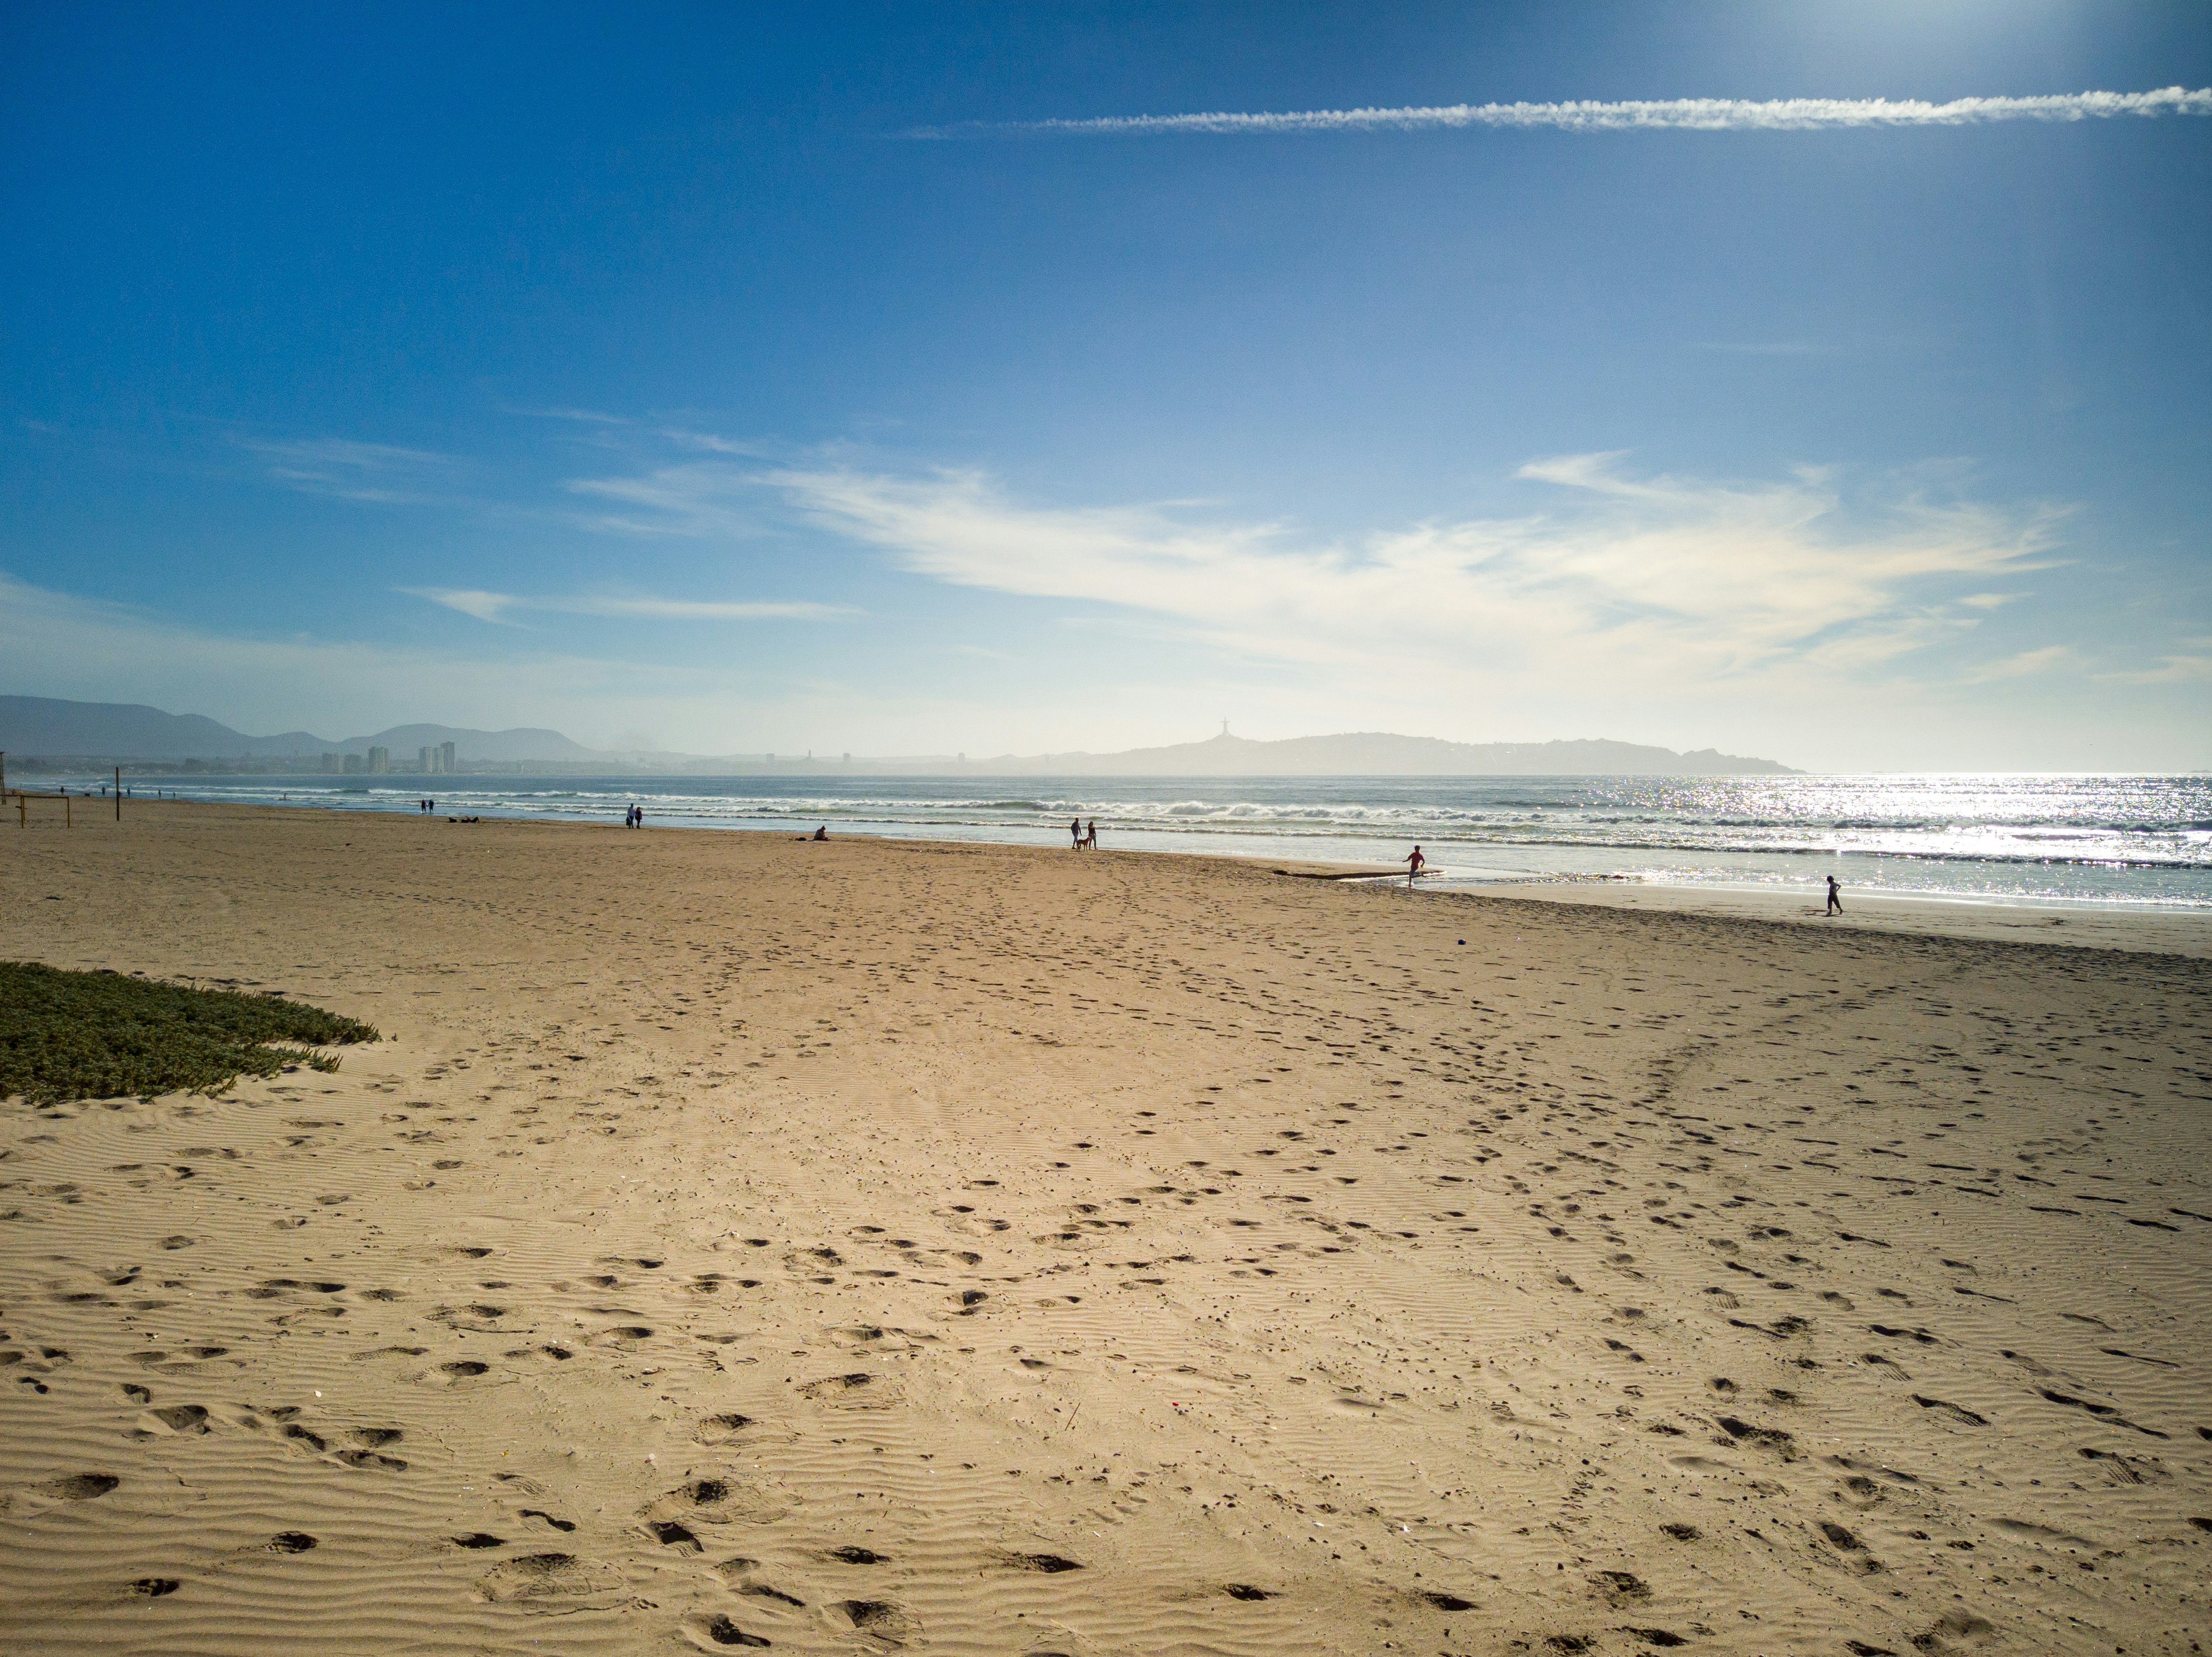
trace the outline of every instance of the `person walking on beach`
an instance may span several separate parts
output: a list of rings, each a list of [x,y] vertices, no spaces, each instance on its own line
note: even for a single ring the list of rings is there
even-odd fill
[[[1072,820],[1071,825],[1072,845],[1073,850],[1083,850],[1083,830],[1081,819],[1079,818]]]
[[[1419,847],[1417,844],[1406,860],[1409,864],[1408,889],[1413,889],[1415,880],[1426,866],[1427,861]]]
[[[1834,876],[1831,875],[1826,878],[1826,905],[1825,913],[1828,915],[1838,915],[1844,912],[1840,900],[1838,882]]]
[[[1097,850],[1097,830],[1095,819],[1091,819],[1083,840],[1083,845],[1085,850]]]

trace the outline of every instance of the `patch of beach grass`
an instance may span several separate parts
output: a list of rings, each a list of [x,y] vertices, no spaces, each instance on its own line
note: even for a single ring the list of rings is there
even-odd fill
[[[33,963],[0,962],[0,1098],[19,1095],[37,1105],[184,1091],[211,1094],[228,1089],[240,1075],[269,1076],[291,1063],[335,1071],[339,1060],[316,1049],[378,1040],[378,1031],[365,1024],[272,995],[201,989],[134,978],[108,971],[72,972]]]

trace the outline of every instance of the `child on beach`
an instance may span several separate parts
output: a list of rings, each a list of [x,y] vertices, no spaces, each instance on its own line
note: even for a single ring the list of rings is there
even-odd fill
[[[1419,846],[1417,844],[1406,860],[1409,864],[1408,880],[1408,890],[1413,889],[1416,878],[1426,866],[1426,860]]]

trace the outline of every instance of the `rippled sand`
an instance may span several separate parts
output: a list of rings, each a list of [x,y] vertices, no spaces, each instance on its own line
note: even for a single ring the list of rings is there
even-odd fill
[[[0,1642],[15,1653],[949,1652],[963,1653],[2177,1652],[2197,1650],[2212,1623],[2212,1179],[2207,1173],[2211,966],[2166,955],[1346,886],[1192,859],[141,805],[125,822],[10,831],[0,953],[278,990],[380,1024],[389,1041],[222,1096],[0,1112]]]

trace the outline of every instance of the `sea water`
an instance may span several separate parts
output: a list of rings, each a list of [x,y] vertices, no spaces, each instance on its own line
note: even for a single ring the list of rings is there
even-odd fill
[[[1547,880],[1619,880],[1672,886],[1817,890],[1832,874],[1850,890],[1993,902],[2212,911],[2212,776],[1971,774],[1692,777],[1280,778],[1277,779],[892,777],[838,774],[793,777],[133,777],[131,787],[205,800],[414,813],[419,798],[435,797],[439,814],[618,823],[630,803],[643,806],[647,825],[874,836],[1067,846],[1070,819],[1096,820],[1102,848],[1378,865],[1397,862],[1418,843],[1445,887]]]

